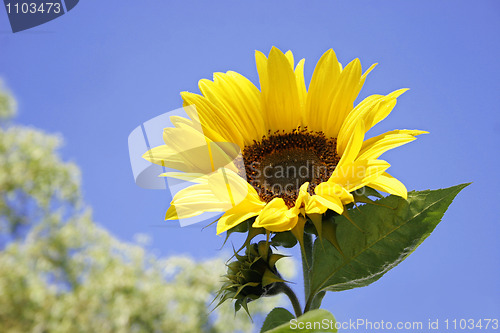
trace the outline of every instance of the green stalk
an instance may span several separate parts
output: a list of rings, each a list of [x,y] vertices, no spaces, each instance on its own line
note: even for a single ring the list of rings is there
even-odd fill
[[[305,300],[308,300],[310,296],[310,269],[312,266],[313,248],[313,244],[312,235],[308,233],[304,232],[304,240],[303,242],[304,250],[302,253],[302,264],[303,272],[304,288]],[[303,313],[307,312],[306,308]]]
[[[283,293],[287,295],[291,302],[295,313],[295,315],[297,318],[302,315],[302,312],[300,303],[296,295],[293,291],[287,284],[283,283],[281,283],[279,287]]]
[[[324,291],[318,293],[314,295],[310,295],[310,270],[312,269],[313,251],[313,240],[312,235],[308,233],[304,233],[304,252],[306,256],[302,255],[302,261],[304,280],[304,284],[305,296],[306,304],[304,309],[304,313],[308,312],[308,311],[320,308],[323,299],[325,295]]]
[[[306,305],[304,309],[304,313],[312,310],[319,309],[321,305],[323,299],[326,293],[325,291],[322,291],[318,293],[309,298],[306,302]]]

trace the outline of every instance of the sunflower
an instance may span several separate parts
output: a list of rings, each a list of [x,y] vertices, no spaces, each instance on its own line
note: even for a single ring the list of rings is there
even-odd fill
[[[299,218],[312,217],[330,210],[340,214],[345,213],[346,205],[355,202],[352,192],[367,187],[406,198],[407,191],[404,185],[386,172],[390,164],[378,158],[386,151],[415,140],[415,136],[428,132],[416,130],[394,130],[365,140],[365,133],[389,114],[395,106],[398,97],[408,89],[397,90],[387,95],[371,95],[354,107],[354,102],[374,64],[363,73],[359,59],[355,59],[343,68],[332,49],[325,52],[317,64],[307,90],[304,78],[304,58],[295,65],[292,51],[284,53],[273,46],[268,57],[259,51],[255,54],[260,83],[260,90],[245,77],[235,72],[215,73],[213,80],[200,79],[199,86],[202,95],[186,92],[181,93],[187,117],[171,116],[173,127],[164,128],[164,145],[149,150],[142,156],[151,162],[179,170],[161,175],[192,182],[192,184],[176,193],[166,214],[166,221],[196,216],[206,212],[224,212],[217,224],[217,234],[222,233],[253,217],[253,227],[275,232],[289,231],[295,227]]]

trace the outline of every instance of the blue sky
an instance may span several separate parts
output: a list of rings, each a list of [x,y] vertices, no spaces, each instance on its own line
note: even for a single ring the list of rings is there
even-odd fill
[[[500,4],[495,1],[355,1],[246,1],[199,1],[129,2],[109,1],[82,1],[69,13],[49,23],[24,32],[11,34],[5,11],[0,10],[0,76],[15,94],[19,103],[18,122],[61,134],[65,138],[64,157],[78,163],[82,169],[85,200],[93,207],[95,220],[122,239],[131,241],[136,233],[150,234],[153,240],[152,246],[160,255],[189,254],[200,259],[217,255],[222,242],[212,227],[201,231],[201,226],[182,228],[162,221],[170,199],[164,191],[142,189],[135,185],[129,162],[127,139],[130,132],[144,121],[181,106],[180,91],[198,92],[197,83],[200,78],[211,78],[213,72],[235,70],[258,84],[254,60],[254,49],[268,53],[272,45],[294,52],[296,59],[306,58],[306,79],[310,78],[316,62],[324,51],[332,47],[343,64],[359,56],[364,70],[376,61],[380,65],[370,74],[359,99],[374,93],[387,93],[402,87],[412,88],[399,101],[393,113],[369,133],[373,135],[397,128],[414,128],[428,130],[430,134],[385,155],[391,165],[390,172],[405,183],[408,189],[439,188],[472,181],[472,185],[461,193],[433,234],[407,260],[369,287],[327,295],[323,305],[341,321],[363,317],[374,321],[425,321],[429,319],[491,318],[500,314],[500,253],[498,245],[500,230],[496,197],[500,183],[497,170],[500,129],[498,78],[500,74],[499,54]]]

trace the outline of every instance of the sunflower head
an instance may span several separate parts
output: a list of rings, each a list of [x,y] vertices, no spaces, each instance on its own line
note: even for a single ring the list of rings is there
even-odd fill
[[[224,212],[217,224],[217,233],[228,231],[243,222],[252,219],[254,228],[275,232],[291,231],[303,221],[311,220],[329,211],[345,215],[347,210],[357,199],[355,192],[363,188],[369,188],[407,198],[407,189],[401,182],[386,172],[391,165],[379,157],[387,151],[415,140],[416,136],[427,132],[416,130],[394,130],[367,139],[369,130],[390,114],[399,98],[407,89],[400,89],[390,93],[368,96],[355,106],[355,101],[373,65],[363,72],[358,58],[344,66],[340,64],[333,50],[327,50],[318,62],[307,88],[304,78],[304,59],[296,63],[290,51],[284,53],[273,46],[268,56],[256,51],[256,61],[260,84],[260,89],[243,76],[235,72],[215,73],[212,80],[203,79],[198,83],[202,95],[186,92],[181,93],[187,117],[170,117],[174,128],[164,130],[165,145],[151,149],[144,156],[147,160],[182,171],[165,173],[164,176],[190,181],[194,183],[176,193],[165,219],[180,219],[193,217],[208,212]]]
[[[273,253],[267,241],[261,241],[258,243],[252,243],[247,246],[244,255],[235,254],[236,260],[227,264],[227,274],[224,276],[225,280],[218,296],[219,300],[219,305],[229,299],[235,300],[235,310],[238,311],[242,306],[248,314],[247,303],[258,298],[262,297],[275,295],[281,291],[279,284],[285,282],[281,277],[275,266],[276,262],[286,256]]]

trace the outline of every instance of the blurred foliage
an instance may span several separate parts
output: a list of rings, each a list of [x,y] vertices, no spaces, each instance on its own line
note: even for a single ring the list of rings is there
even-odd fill
[[[16,104],[15,100],[12,96],[6,89],[1,79],[0,81],[0,121],[4,120],[4,121],[13,117],[16,113]]]
[[[39,130],[17,126],[11,126],[0,129],[0,232],[7,233],[18,237],[22,226],[33,224],[48,217],[55,211],[67,211],[76,206],[80,199],[79,183],[80,175],[79,169],[72,163],[63,162],[56,152],[61,145],[61,139],[53,135],[48,135]]]
[[[28,226],[45,219],[55,212],[61,213],[64,211],[70,214],[78,205],[80,201],[80,171],[74,163],[63,162],[57,153],[62,144],[61,138],[56,135],[49,135],[39,130],[27,127],[10,125],[10,120],[16,113],[16,103],[12,96],[7,92],[0,81],[0,233],[4,236],[9,235],[17,237],[21,236],[23,226]]]
[[[210,304],[221,285],[221,277],[225,272],[224,261],[218,258],[200,262],[184,257],[159,258],[147,252],[145,242],[127,243],[119,240],[92,221],[90,210],[82,202],[79,183],[80,173],[75,164],[62,161],[58,154],[61,138],[31,128],[9,125],[7,119],[15,114],[15,102],[0,86],[0,233],[6,240],[0,255],[0,332],[214,332],[251,332],[255,327],[244,313],[235,314],[231,304],[225,304],[212,313]],[[263,302],[256,301],[249,304],[251,313],[257,315],[265,314],[278,304],[280,297],[275,297]]]
[[[220,307],[211,316],[209,305],[220,286],[220,277],[224,270],[223,259],[214,259],[198,263],[186,257],[173,257],[166,259],[159,259],[147,253],[142,245],[122,243],[91,221],[90,213],[71,219],[63,224],[55,216],[34,227],[25,240],[11,243],[0,255],[0,332],[208,332],[251,332],[253,328],[251,320],[243,313],[238,313],[235,318],[233,307],[228,303]],[[252,313],[267,313],[277,304],[278,298],[273,301],[250,303]]]

